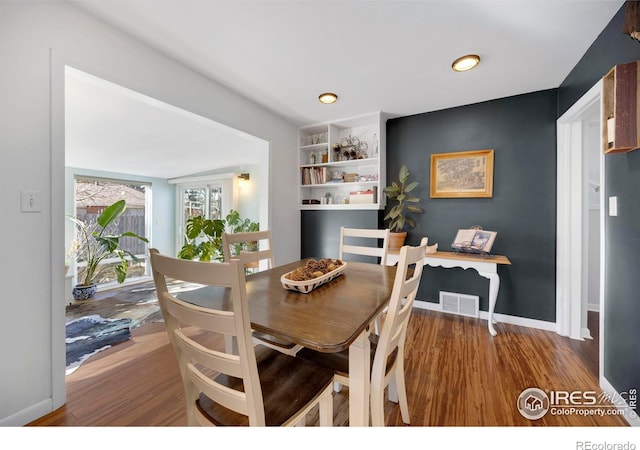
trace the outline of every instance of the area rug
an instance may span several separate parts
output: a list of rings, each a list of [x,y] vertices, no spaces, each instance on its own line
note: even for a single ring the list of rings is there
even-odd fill
[[[97,315],[92,315],[75,319],[66,323],[66,375],[73,373],[87,358],[107,348],[131,338],[131,319],[107,319]]]

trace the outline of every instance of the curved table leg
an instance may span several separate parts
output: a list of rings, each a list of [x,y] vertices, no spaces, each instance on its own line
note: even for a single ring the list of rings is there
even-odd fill
[[[489,298],[488,321],[488,328],[489,332],[492,336],[496,336],[497,332],[493,325],[497,322],[493,316],[498,294],[500,283],[500,279],[498,274],[496,273],[478,272],[480,276],[484,277],[489,279]]]

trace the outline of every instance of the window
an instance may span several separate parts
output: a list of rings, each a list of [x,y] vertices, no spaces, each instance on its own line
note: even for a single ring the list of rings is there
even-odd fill
[[[187,241],[185,234],[187,221],[193,217],[202,216],[208,219],[224,219],[233,207],[233,174],[218,175],[172,180],[177,186],[177,227],[177,249],[179,250]]]
[[[77,218],[86,223],[97,220],[98,216],[109,206],[119,200],[124,199],[127,205],[125,211],[115,224],[111,233],[116,234],[129,231],[148,238],[150,237],[149,219],[150,183],[86,177],[75,177],[75,213]],[[130,261],[127,280],[150,276],[150,269],[146,263],[147,244],[137,239],[126,237],[121,240],[120,246],[140,258],[138,262]],[[119,261],[118,257],[106,260],[103,268],[98,276],[98,285],[104,285],[116,282],[116,276],[113,268]],[[76,261],[76,278],[81,280],[84,270],[83,261]]]

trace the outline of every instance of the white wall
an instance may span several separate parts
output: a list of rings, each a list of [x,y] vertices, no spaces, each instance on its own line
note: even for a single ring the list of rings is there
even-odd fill
[[[241,218],[245,219],[247,218],[254,222],[260,222],[260,185],[261,181],[260,172],[260,168],[256,166],[251,166],[242,170],[241,173],[250,173],[250,180],[247,181],[237,180],[238,203],[237,208]],[[267,227],[261,226],[262,229]]]
[[[278,250],[277,264],[298,259],[300,251],[300,221],[296,203],[296,153],[297,133],[294,125],[206,78],[63,2],[0,2],[0,99],[0,208],[3,212],[0,233],[4,237],[3,252],[11,257],[10,271],[0,271],[2,289],[2,313],[0,317],[0,425],[22,425],[64,404],[64,291],[62,269],[64,254],[64,68],[65,64],[269,141],[269,177],[260,181],[269,198],[268,224],[273,231],[274,245]],[[37,190],[42,194],[41,213],[20,213],[20,190]]]
[[[583,292],[583,328],[587,328],[587,310],[599,311],[600,295],[600,181],[600,158],[601,154],[600,147],[601,143],[600,112],[599,105],[594,105],[591,111],[587,112],[583,122],[583,178],[584,182],[583,211],[583,237],[584,241],[583,264],[583,275],[584,279]]]

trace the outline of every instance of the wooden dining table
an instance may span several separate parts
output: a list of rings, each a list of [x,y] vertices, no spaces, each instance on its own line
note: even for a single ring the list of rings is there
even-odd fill
[[[349,426],[369,426],[370,363],[370,343],[369,338],[372,322],[383,311],[389,300],[397,267],[358,262],[346,262],[347,266],[341,275],[308,293],[303,293],[282,288],[281,276],[305,264],[305,259],[246,276],[246,286],[251,325],[254,330],[281,337],[306,347],[322,352],[339,352],[349,348]],[[204,287],[178,294],[180,299],[205,307],[229,309],[230,305],[227,288]]]

